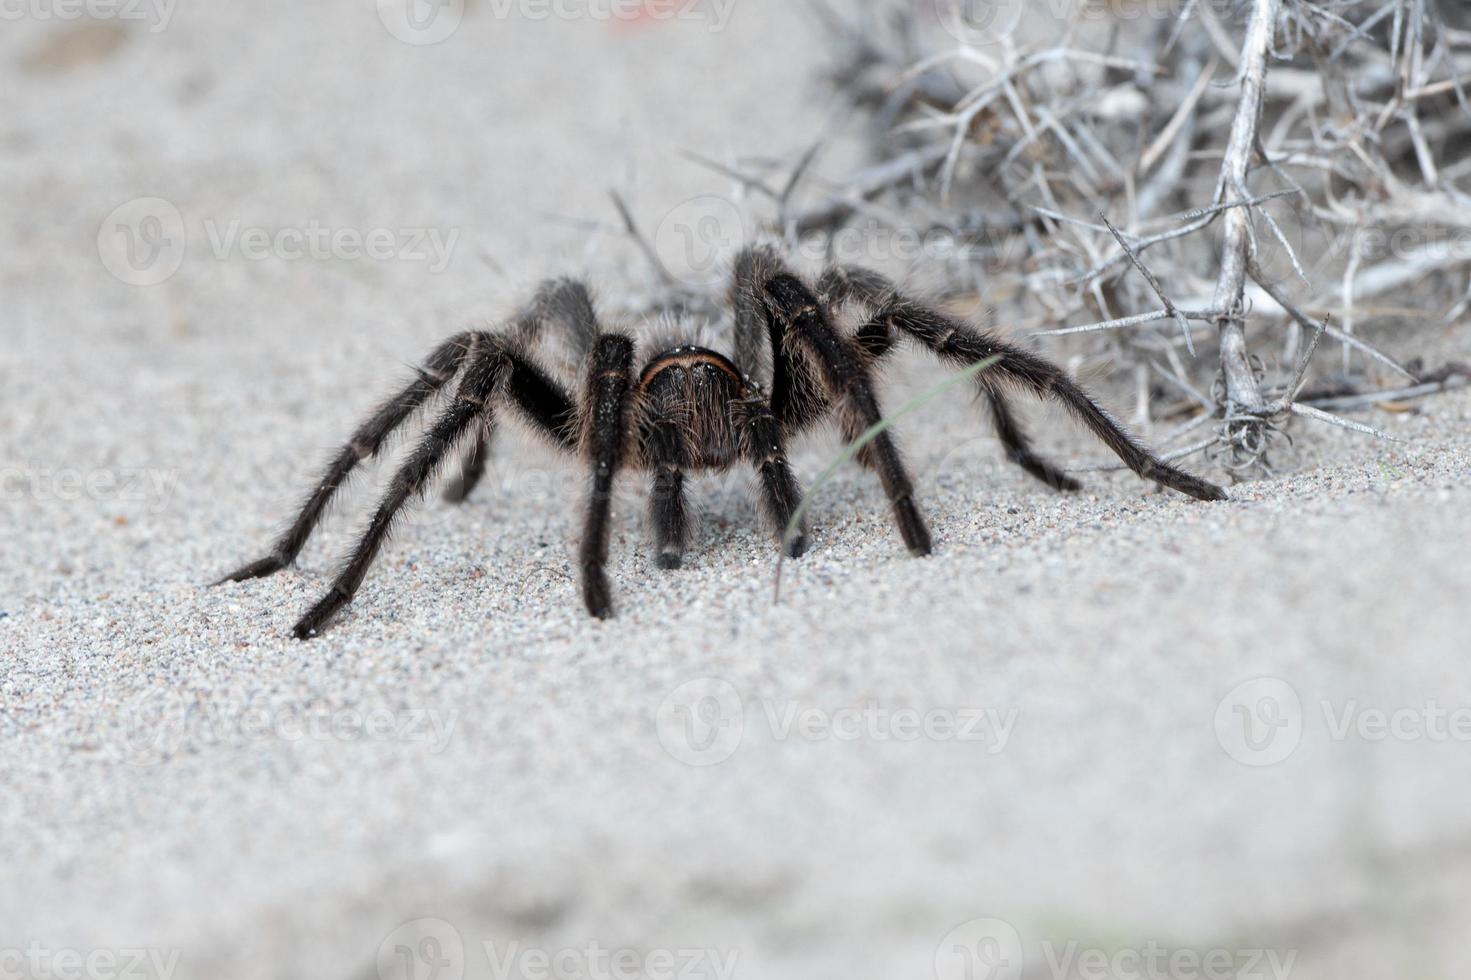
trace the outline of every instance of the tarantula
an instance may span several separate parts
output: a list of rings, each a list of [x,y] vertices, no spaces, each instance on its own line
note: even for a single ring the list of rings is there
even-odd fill
[[[585,287],[575,280],[549,280],[503,333],[469,332],[451,338],[431,354],[413,382],[381,406],[334,457],[296,519],[266,556],[222,578],[218,584],[268,576],[293,563],[336,492],[359,463],[378,456],[389,435],[430,399],[454,383],[454,395],[393,478],[370,522],[327,594],[294,627],[296,638],[311,638],[354,597],[401,508],[422,493],[449,453],[466,446],[462,476],[445,495],[454,502],[466,499],[482,475],[498,407],[508,406],[556,447],[585,457],[593,472],[580,551],[583,599],[593,617],[610,617],[614,606],[605,572],[613,480],[626,467],[651,472],[651,516],[660,567],[678,569],[690,535],[684,479],[691,470],[725,470],[743,460],[757,471],[761,507],[789,557],[799,557],[806,549],[805,527],[789,538],[783,534],[799,506],[801,492],[785,454],[788,439],[833,416],[850,442],[882,419],[874,374],[902,337],[911,339],[959,368],[996,358],[976,379],[1008,458],[1058,491],[1076,491],[1081,485],[1035,453],[1006,400],[1009,388],[1055,398],[1139,476],[1203,501],[1225,499],[1221,488],[1168,465],[1134,440],[1057,365],[906,297],[880,274],[854,267],[831,267],[811,287],[786,267],[773,249],[753,246],[737,257],[729,301],[734,313],[734,356],[693,345],[674,346],[649,355],[635,373],[636,345],[626,333],[602,330]],[[900,536],[911,553],[928,556],[933,547],[908,472],[890,435],[884,431],[862,448],[857,461],[876,473],[889,499]],[[564,328],[585,367],[580,398],[575,398],[529,353],[550,323]],[[770,387],[758,382],[765,354],[770,359]]]

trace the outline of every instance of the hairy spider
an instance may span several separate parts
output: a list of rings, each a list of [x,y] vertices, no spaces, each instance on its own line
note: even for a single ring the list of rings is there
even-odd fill
[[[976,379],[1008,457],[1031,475],[1059,490],[1077,490],[1079,484],[1036,454],[1006,400],[1009,389],[1055,398],[1138,475],[1200,500],[1225,499],[1222,489],[1171,466],[1139,444],[1056,365],[904,296],[886,278],[862,268],[832,267],[811,287],[787,268],[773,250],[755,246],[737,257],[729,298],[733,313],[733,357],[689,344],[657,350],[635,372],[636,344],[626,333],[602,331],[585,287],[575,280],[551,280],[540,288],[533,303],[500,333],[473,332],[456,335],[432,353],[414,381],[380,407],[334,457],[297,517],[267,555],[219,580],[237,582],[273,574],[294,561],[336,493],[357,465],[380,454],[390,433],[454,382],[453,396],[397,472],[360,540],[326,595],[295,624],[297,638],[313,637],[355,595],[401,509],[425,490],[447,456],[464,446],[464,471],[445,497],[464,501],[482,475],[498,407],[507,406],[561,450],[582,455],[593,471],[580,552],[583,599],[591,615],[606,619],[614,608],[605,572],[614,477],[626,467],[647,470],[651,480],[651,516],[660,567],[678,569],[690,535],[684,481],[689,470],[724,470],[744,460],[758,473],[761,508],[780,541],[799,504],[801,491],[786,457],[786,440],[835,415],[845,438],[852,441],[882,419],[873,374],[902,338],[909,338],[959,368],[996,358]],[[902,540],[915,556],[932,552],[931,538],[914,498],[914,486],[891,436],[883,431],[857,455],[882,481]],[[585,370],[577,400],[530,353],[550,323],[562,327]],[[784,546],[792,558],[806,550],[805,528]],[[758,380],[769,356],[769,388]]]

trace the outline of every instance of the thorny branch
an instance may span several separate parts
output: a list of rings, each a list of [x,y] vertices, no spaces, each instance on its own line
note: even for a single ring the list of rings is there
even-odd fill
[[[991,307],[1012,330],[1089,345],[1085,354],[1146,386],[1140,412],[1189,416],[1205,407],[1218,428],[1209,448],[1235,473],[1267,470],[1273,433],[1297,417],[1378,433],[1377,429],[1326,414],[1430,394],[1465,383],[1460,373],[1427,383],[1379,347],[1391,329],[1395,348],[1413,352],[1417,324],[1452,322],[1471,310],[1471,161],[1471,8],[1444,0],[1180,0],[1172,4],[1083,0],[1034,7],[996,0],[872,1],[818,10],[834,41],[830,81],[865,124],[868,161],[850,179],[822,180],[810,152],[802,158],[803,194],[779,173],[733,174],[758,194],[783,197],[779,233],[794,242],[817,238],[839,253],[838,236],[865,220],[939,245],[892,258],[897,273],[924,277],[960,308]],[[1308,403],[1307,373],[1323,374],[1336,398]],[[1342,348],[1342,362],[1309,363],[1319,338]]]
[[[1225,410],[1228,417],[1260,412],[1264,402],[1249,358],[1245,330],[1245,291],[1248,261],[1254,248],[1250,208],[1234,208],[1224,214],[1225,229],[1213,306],[1227,312],[1218,322],[1221,370],[1224,380]],[[1240,95],[1223,160],[1216,195],[1216,204],[1232,196],[1249,199],[1248,178],[1253,156],[1259,144],[1258,130],[1263,113],[1269,51],[1276,28],[1282,0],[1255,0],[1240,60]],[[1251,420],[1229,425],[1226,435],[1232,446],[1255,444],[1257,433],[1243,433],[1241,428],[1261,425]]]

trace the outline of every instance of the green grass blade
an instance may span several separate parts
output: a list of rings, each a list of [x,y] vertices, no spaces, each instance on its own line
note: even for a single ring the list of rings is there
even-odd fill
[[[903,405],[898,411],[886,416],[866,430],[850,443],[825,467],[794,512],[783,533],[777,563],[775,581],[775,602],[780,600],[781,574],[787,548],[800,529],[803,518],[816,494],[830,479],[839,467],[855,458],[862,449],[887,430],[897,421],[927,404],[948,390],[977,376],[1000,360],[1001,355],[993,355],[968,366],[958,374],[925,390]]]

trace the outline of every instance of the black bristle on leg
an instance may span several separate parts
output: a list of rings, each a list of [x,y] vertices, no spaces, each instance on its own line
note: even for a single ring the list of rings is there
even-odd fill
[[[766,284],[767,305],[772,318],[786,326],[786,334],[805,347],[817,362],[834,399],[844,411],[843,427],[849,441],[883,420],[873,383],[856,345],[833,329],[816,296],[792,274],[784,273],[772,277]],[[889,499],[902,538],[913,555],[922,556],[933,552],[929,532],[915,502],[913,485],[898,450],[888,432],[881,432],[860,451],[859,460],[877,473]]]
[[[214,583],[239,582],[274,574],[295,560],[336,494],[359,463],[378,456],[390,435],[456,375],[473,347],[476,335],[467,333],[455,336],[435,350],[426,361],[413,382],[387,401],[355,431],[348,443],[337,452],[291,525],[274,544],[270,555],[240,568]]]
[[[760,504],[765,518],[772,527],[787,557],[800,558],[807,550],[806,522],[799,525],[790,539],[785,536],[801,503],[801,489],[787,458],[782,428],[767,404],[758,398],[752,398],[741,404],[737,420],[741,423],[742,453],[756,468],[759,479]]]
[[[476,436],[471,442],[470,447],[462,459],[460,472],[447,486],[442,495],[445,501],[456,504],[465,502],[474,491],[483,478],[487,463],[488,447],[484,433]]]
[[[650,505],[651,521],[654,532],[658,566],[666,570],[681,569],[688,541],[689,529],[684,473],[675,467],[667,466],[656,470],[651,491]]]
[[[445,456],[461,441],[478,418],[488,427],[494,423],[489,399],[506,367],[506,358],[489,352],[468,366],[463,380],[453,399],[394,476],[366,530],[327,594],[298,621],[293,634],[299,639],[307,639],[317,634],[333,615],[352,600],[387,537],[398,514],[410,500],[419,496]]]
[[[1169,465],[1140,444],[1057,365],[966,324],[901,296],[887,280],[867,270],[845,269],[823,278],[841,284],[843,298],[861,303],[870,322],[885,324],[914,338],[938,356],[957,367],[965,367],[993,357],[998,360],[976,379],[981,390],[989,395],[1006,386],[1021,387],[1040,397],[1056,399],[1137,475],[1205,502],[1228,499],[1222,488]]]
[[[1065,492],[1075,492],[1082,489],[1082,484],[1034,452],[1029,438],[1016,418],[1005,396],[993,388],[986,388],[985,392],[989,403],[997,436],[1010,460],[1036,479],[1054,489]]]
[[[684,469],[691,463],[685,428],[680,419],[662,410],[669,402],[667,395],[646,409],[647,419],[641,429],[641,438],[649,466],[653,469],[649,502],[650,523],[654,535],[657,565],[666,570],[676,570],[682,567],[690,531]]]
[[[600,334],[600,330],[590,294],[585,284],[573,278],[559,278],[546,281],[539,287],[529,310],[523,314],[518,325],[519,333],[528,340],[538,340],[548,320],[560,327],[574,355],[582,358],[590,353]]]
[[[1058,401],[1116,455],[1125,465],[1139,476],[1202,501],[1223,501],[1228,497],[1222,488],[1168,464],[1137,442],[1075,382],[1060,368],[1037,356],[963,327],[945,327],[948,335],[939,340],[932,349],[956,365],[968,365],[992,356],[1000,356],[995,366],[996,379],[987,379],[986,384],[1009,382],[1023,386],[1041,397],[1051,397]],[[922,318],[911,315],[895,319],[901,329],[933,336],[933,325]]]
[[[576,446],[576,409],[566,391],[523,352],[515,341],[487,340],[486,344],[495,344],[509,363],[510,369],[505,384],[505,396],[526,422],[561,449],[571,450]],[[488,432],[480,432],[465,455],[458,477],[444,490],[444,499],[452,503],[463,503],[481,482],[489,461],[490,441]],[[553,294],[574,310],[578,308],[578,299],[586,303],[586,290],[574,289],[575,283],[565,283]],[[586,330],[586,326],[574,325],[577,331]]]
[[[629,394],[632,387],[631,367],[634,347],[631,339],[619,334],[608,334],[600,337],[589,359],[589,374],[586,385],[586,450],[592,466],[592,479],[580,556],[584,601],[589,613],[597,618],[606,619],[612,615],[613,605],[605,570],[608,554],[609,523],[614,479],[624,459],[627,439],[626,428]]]

